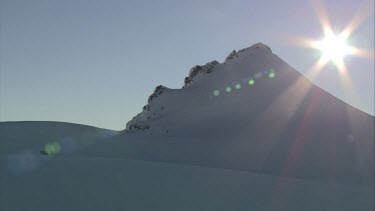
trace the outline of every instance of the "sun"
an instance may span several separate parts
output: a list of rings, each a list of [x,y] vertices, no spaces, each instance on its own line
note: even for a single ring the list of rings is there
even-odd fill
[[[350,44],[351,36],[356,29],[366,20],[373,15],[374,1],[372,0],[362,0],[356,12],[346,25],[347,26],[339,26],[334,29],[342,28],[342,31],[334,31],[329,19],[328,13],[322,0],[311,0],[310,2],[313,9],[317,16],[319,22],[322,28],[323,38],[319,40],[312,39],[307,37],[302,37],[294,35],[290,35],[287,39],[293,45],[297,45],[303,47],[320,51],[321,57],[309,69],[306,74],[312,79],[316,77],[324,68],[329,63],[333,64],[342,76],[349,77],[349,73],[344,60],[347,57],[352,56],[359,57],[373,61],[375,60],[374,51],[374,47],[356,47]],[[359,40],[357,37],[353,40]]]
[[[335,35],[333,32],[330,31],[325,33],[325,35],[323,39],[319,41],[314,41],[311,46],[321,51],[321,60],[325,62],[325,63],[330,61],[334,63],[336,66],[342,63],[345,56],[349,55],[354,53],[354,49],[352,46],[348,45],[347,40],[344,34]]]

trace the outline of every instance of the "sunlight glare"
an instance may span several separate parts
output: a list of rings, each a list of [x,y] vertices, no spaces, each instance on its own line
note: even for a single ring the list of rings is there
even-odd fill
[[[322,54],[322,60],[327,62],[331,61],[336,65],[340,64],[343,59],[346,55],[353,54],[353,52],[352,47],[348,45],[346,40],[344,36],[340,35],[336,35],[331,32],[327,32],[324,39],[320,41],[317,41],[313,43],[313,47],[314,47],[320,50]]]

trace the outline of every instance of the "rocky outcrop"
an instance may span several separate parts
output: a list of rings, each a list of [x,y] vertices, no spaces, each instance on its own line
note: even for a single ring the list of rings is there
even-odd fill
[[[167,88],[161,85],[160,85],[156,87],[153,93],[153,94],[150,95],[148,99],[148,103],[149,103],[155,98],[156,98],[162,94],[164,89],[165,89]]]
[[[154,114],[150,115],[151,106],[152,102],[164,92],[168,88],[164,86],[160,85],[155,88],[155,89],[153,93],[149,96],[147,105],[143,106],[142,111],[141,113],[140,113],[127,123],[125,132],[126,131],[127,132],[142,131],[150,129],[150,125],[145,122],[150,119],[152,115],[156,115]],[[165,108],[161,105],[160,110],[162,110]]]
[[[207,74],[213,71],[216,65],[220,63],[219,62],[215,60],[210,62],[209,62],[202,66],[198,65],[194,66],[189,72],[189,76],[185,78],[184,85],[184,87],[186,87],[190,85],[199,73],[200,74]]]
[[[228,62],[226,61],[231,60],[237,57],[238,57],[238,52],[237,54],[236,50],[234,50],[226,57],[225,62]]]
[[[129,131],[134,130],[142,130],[142,131],[150,128],[148,125],[144,126],[135,124],[131,124],[129,127]]]

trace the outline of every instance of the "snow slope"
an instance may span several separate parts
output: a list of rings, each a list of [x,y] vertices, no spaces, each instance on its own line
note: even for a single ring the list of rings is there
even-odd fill
[[[182,89],[157,88],[143,111],[127,123],[126,133],[144,135],[154,143],[132,143],[117,149],[130,148],[146,147],[151,144],[153,149],[163,144],[160,151],[154,150],[136,156],[144,157],[153,155],[152,159],[159,157],[164,160],[184,160],[188,163],[202,164],[210,166],[233,168],[300,178],[331,180],[366,185],[374,185],[374,117],[363,112],[347,104],[316,86],[274,54],[267,45],[259,43],[235,53],[232,52],[224,63],[218,64],[207,72],[205,67]],[[196,68],[195,66],[190,72],[189,79]],[[187,141],[177,141],[184,138]]]
[[[8,176],[3,180],[0,198],[0,210],[8,211],[39,210],[53,210],[57,211],[74,210],[86,211],[115,210],[153,210],[157,211],[172,210],[186,211],[195,210],[209,211],[230,210],[242,211],[255,210],[303,210],[307,211],[326,210],[338,210],[342,211],[361,210],[372,210],[374,206],[372,201],[373,191],[369,189],[332,184],[292,179],[256,174],[249,172],[210,168],[195,166],[121,159],[106,159],[98,157],[63,158],[57,157],[43,167],[16,177]]]
[[[56,155],[70,155],[76,151],[88,147],[93,144],[102,140],[118,134],[118,132],[94,127],[76,124],[59,122],[0,122],[0,158],[2,158],[2,166],[0,174],[6,172],[12,175],[17,175],[25,173],[23,172],[33,171],[46,163],[50,158],[49,156],[42,156],[41,150],[49,151]],[[41,155],[43,159],[39,159]]]
[[[39,122],[25,121],[23,122],[0,122],[0,154],[9,154],[27,149],[42,148],[42,146],[55,141],[62,142],[72,139],[82,140],[87,139],[93,139],[104,138],[117,133],[117,132],[105,129],[102,129],[90,126],[60,122]]]
[[[316,86],[274,54],[268,46],[259,43],[245,49],[231,52],[224,63],[210,62],[205,65],[192,67],[182,89],[173,89],[158,85],[142,112],[132,119],[121,133],[87,126],[48,122],[26,122],[0,123],[0,210],[256,210],[374,210],[374,117],[367,114],[343,102]],[[52,155],[41,155],[40,149],[46,149]]]

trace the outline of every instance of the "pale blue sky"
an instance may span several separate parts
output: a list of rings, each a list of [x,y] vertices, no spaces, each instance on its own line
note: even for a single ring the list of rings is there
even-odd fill
[[[157,85],[161,84],[173,88],[178,88],[182,86],[184,78],[192,66],[214,60],[221,62],[231,50],[248,47],[257,42],[262,42],[270,46],[274,52],[292,66],[304,73],[319,57],[319,52],[292,45],[285,40],[292,36],[303,36],[317,39],[322,37],[322,31],[317,18],[309,1],[294,0],[286,1],[245,1],[241,0],[223,1],[192,1],[162,0],[156,1],[124,0],[0,0],[1,14],[0,49],[1,56],[0,121],[37,120],[65,121],[115,129],[123,129],[127,121],[140,112],[148,97]],[[316,83],[333,94],[366,112],[374,115],[374,61],[347,56],[346,62],[356,88],[357,98],[345,97],[345,93],[341,87],[334,67],[329,67],[321,74]],[[332,0],[324,2],[334,29],[338,31],[342,30],[358,9],[361,2],[357,0]],[[349,40],[353,45],[366,48],[374,48],[374,14],[372,13],[353,34]]]

